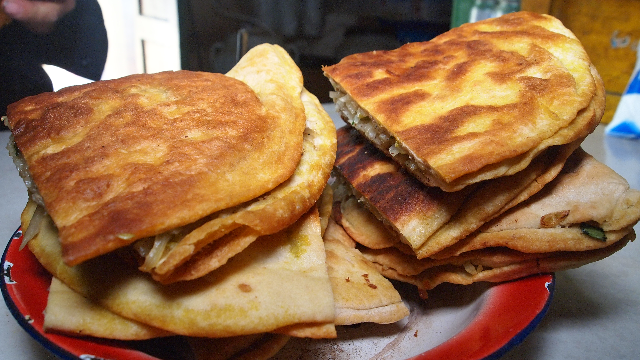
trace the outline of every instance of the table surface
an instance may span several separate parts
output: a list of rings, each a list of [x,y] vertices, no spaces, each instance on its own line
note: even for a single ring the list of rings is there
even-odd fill
[[[547,314],[533,332],[520,344],[500,359],[581,359],[637,359],[640,353],[640,342],[637,337],[640,327],[640,240],[631,243],[617,253],[603,260],[575,269],[557,273],[555,293]],[[583,148],[597,159],[605,163],[627,179],[632,188],[640,189],[640,141],[605,136],[602,124],[583,142]],[[26,190],[7,152],[0,154],[0,183],[2,187],[2,215],[0,219],[0,245],[3,250],[19,224],[19,217],[27,198]],[[23,330],[14,319],[5,305],[0,305],[0,347],[3,359],[57,359]],[[8,140],[9,133],[0,131],[0,144],[4,147]],[[326,107],[338,125],[332,106]]]

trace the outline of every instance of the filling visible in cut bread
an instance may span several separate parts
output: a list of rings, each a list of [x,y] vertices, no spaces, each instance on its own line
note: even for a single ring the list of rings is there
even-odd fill
[[[360,107],[351,96],[344,91],[337,83],[330,79],[333,86],[336,91],[330,92],[330,97],[333,99],[336,106],[336,111],[341,115],[342,119],[361,133],[377,147],[416,176],[419,180],[428,185],[433,186],[437,186],[444,185],[444,182],[438,174],[432,169],[426,166],[415,158],[415,157],[408,149],[383,127],[378,124],[368,112]]]
[[[30,173],[25,159],[20,151],[14,141],[13,135],[10,135],[8,143],[6,147],[9,153],[12,158],[20,177],[22,178],[28,191],[29,198],[33,201],[39,205],[44,207],[44,202],[32,178]],[[3,119],[7,119],[4,116]]]
[[[133,249],[145,260],[139,269],[143,271],[150,271],[160,262],[163,257],[162,255],[166,253],[178,243],[188,232],[186,230],[194,226],[183,226],[155,236],[141,239],[132,244]],[[39,228],[41,220],[46,213],[46,208],[42,197],[39,192],[37,187],[32,178],[25,159],[13,140],[13,135],[10,135],[9,141],[7,145],[7,149],[17,169],[19,174],[28,190],[29,199],[36,203],[39,210],[37,210],[38,216],[34,216],[28,228],[24,230],[24,241],[22,246],[38,233],[34,230]],[[118,236],[125,238],[128,234],[122,234]]]

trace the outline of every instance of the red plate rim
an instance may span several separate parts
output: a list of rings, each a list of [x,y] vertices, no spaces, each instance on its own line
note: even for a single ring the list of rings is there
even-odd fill
[[[555,287],[555,275],[551,273],[545,273],[496,285],[490,289],[489,295],[479,313],[467,327],[447,341],[413,358],[412,360],[425,360],[448,359],[482,360],[498,359],[515,346],[521,343],[535,328],[540,322],[546,313],[551,303]]]
[[[87,359],[120,359],[143,360],[162,360],[137,350],[124,341],[109,340],[105,339],[72,337],[43,331],[44,313],[51,276],[40,264],[32,253],[26,248],[19,250],[22,239],[22,232],[19,227],[12,237],[2,256],[3,280],[0,284],[0,289],[8,308],[21,327],[48,350],[62,358],[70,360]],[[21,266],[12,266],[16,263]]]

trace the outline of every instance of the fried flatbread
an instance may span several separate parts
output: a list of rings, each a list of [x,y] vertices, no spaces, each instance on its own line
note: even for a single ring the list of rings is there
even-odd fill
[[[119,316],[98,305],[72,290],[58,279],[53,276],[49,291],[43,325],[43,329],[48,332],[59,332],[76,336],[90,336],[102,338],[122,340],[141,340],[174,335],[170,332],[163,330]]]
[[[484,225],[480,230],[434,256],[440,258],[448,258],[468,251],[490,247],[505,247],[527,253],[536,253],[560,251],[582,251],[607,247],[620,240],[633,231],[633,227],[640,219],[640,191],[631,188],[626,180],[606,165],[601,163],[580,148],[574,152],[559,175],[540,192],[503,215]],[[591,236],[586,235],[591,231],[596,232]]]
[[[357,243],[373,249],[381,249],[401,245],[400,236],[392,230],[388,229],[386,225],[382,222],[377,220],[373,214],[358,202],[355,196],[342,197],[337,203],[340,206],[333,211],[333,217],[346,231],[351,237],[357,239]]]
[[[398,321],[409,315],[409,309],[403,302],[400,295],[391,283],[379,273],[373,265],[355,248],[355,243],[344,242],[348,235],[336,223],[330,220],[324,240],[327,257],[328,270],[332,285],[336,307],[336,325],[350,325],[358,323],[369,322],[384,324]]]
[[[165,253],[160,261],[151,271],[156,280],[166,283],[197,278],[215,269],[223,264],[230,258],[241,251],[258,237],[276,232],[288,226],[315,204],[320,197],[330,176],[335,159],[336,143],[336,132],[334,124],[314,95],[303,89],[301,97],[305,110],[306,122],[303,145],[303,155],[293,175],[286,181],[265,195],[236,207],[222,211],[206,218],[206,222],[182,238]]]
[[[328,226],[333,206],[333,188],[330,186],[325,186],[322,193],[320,198],[317,203],[318,208],[321,222],[321,230],[323,237]]]
[[[628,182],[605,165],[599,162],[579,148],[571,155],[559,175],[535,195],[495,219],[450,247],[427,258],[420,259],[395,247],[380,249],[358,248],[365,257],[375,264],[384,276],[414,284],[422,290],[428,290],[443,282],[468,284],[479,281],[503,281],[541,272],[555,271],[573,268],[607,257],[620,249],[635,238],[634,227],[640,219],[640,191],[629,188]]]
[[[261,238],[214,272],[195,280],[163,285],[151,279],[149,275],[138,270],[135,264],[128,264],[114,252],[69,268],[63,261],[55,227],[49,217],[40,223],[40,231],[27,245],[44,267],[72,289],[118,315],[177,334],[198,337],[226,337],[280,331],[286,332],[289,326],[295,330],[306,329],[305,335],[311,337],[336,337],[333,322],[335,315],[333,295],[325,261],[325,252],[321,236],[318,213],[315,207],[285,231]],[[23,213],[23,221],[28,223],[36,205],[30,201]]]
[[[437,187],[427,186],[417,180],[355,131],[347,126],[338,130],[338,148],[334,172],[338,180],[334,183],[336,187],[345,186],[349,189],[335,190],[336,200],[341,201],[342,218],[340,222],[356,241],[373,248],[392,246],[400,239],[411,247],[419,258],[428,257],[452,245],[477,229],[488,221],[536,193],[559,173],[564,163],[574,149],[580,146],[578,142],[547,149],[524,170],[513,175],[485,181],[455,192],[446,192]],[[360,212],[370,211],[387,226],[391,233],[378,225],[364,226],[368,221],[365,217],[352,226],[349,221],[355,221],[353,214],[358,206],[367,208]],[[376,245],[371,244],[374,239],[379,239]]]
[[[547,15],[520,12],[457,27],[427,42],[410,43],[392,51],[377,51],[347,56],[337,64],[323,68],[337,91],[333,96],[341,116],[384,152],[392,157],[425,184],[439,187],[446,191],[456,191],[483,180],[514,174],[526,168],[532,160],[550,146],[568,144],[583,138],[592,131],[599,122],[604,110],[604,88],[601,79],[579,41],[559,20]]]
[[[444,282],[463,285],[467,285],[477,282],[503,282],[517,279],[531,275],[573,269],[606,258],[623,248],[627,243],[635,238],[635,232],[627,234],[624,238],[609,246],[593,250],[540,253],[524,253],[504,248],[490,248],[472,251],[454,257],[437,260],[433,259],[417,259],[396,249],[374,250],[362,249],[363,255],[373,263],[383,275],[389,278],[415,285],[423,297],[427,297],[427,291]]]
[[[46,332],[59,332],[74,336],[89,336],[107,339],[128,340],[142,340],[175,335],[169,332],[151,327],[125,318],[115,314],[96,304],[72,290],[54,276],[51,282],[43,326]],[[215,360],[268,359],[284,346],[290,337],[286,335],[266,333],[222,338],[200,338],[188,337],[187,341],[197,360]]]
[[[65,262],[73,265],[129,244],[138,239],[166,232],[195,222],[215,212],[232,207],[266,193],[291,177],[301,159],[305,114],[301,98],[302,74],[285,50],[277,46],[264,44],[249,51],[228,75],[183,71],[136,75],[69,88],[24,99],[8,107],[8,123],[46,208],[59,230]]]

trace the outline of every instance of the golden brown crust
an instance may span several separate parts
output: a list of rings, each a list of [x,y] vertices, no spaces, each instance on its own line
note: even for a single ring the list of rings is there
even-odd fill
[[[551,144],[539,145],[548,139],[554,138],[553,145],[568,143],[578,139],[583,131],[591,132],[601,117],[571,127],[579,112],[596,100],[600,113],[604,96],[596,88],[600,80],[580,42],[556,19],[545,15],[522,12],[459,27],[426,42],[408,44],[392,51],[378,51],[348,56],[335,65],[324,68],[325,74],[356,101],[372,120],[386,130],[424,169],[415,171],[425,183],[453,191],[480,180],[511,174],[524,168],[533,157]]]
[[[640,218],[640,192],[630,188],[627,182],[612,170],[597,161],[580,148],[572,153],[559,174],[538,193],[491,221],[472,234],[428,258],[420,258],[394,247],[382,249],[360,248],[361,252],[386,276],[414,284],[423,290],[428,290],[443,282],[469,284],[479,281],[503,281],[541,272],[562,270],[577,267],[609,256],[635,238],[634,227]],[[604,237],[591,236],[583,230],[584,224],[599,227]]]
[[[458,208],[469,193],[470,188],[461,192],[447,193],[436,187],[430,187],[426,186],[408,174],[365,139],[349,127],[344,127],[338,130],[338,147],[335,165],[335,171],[347,181],[364,200],[364,204],[376,214],[383,218],[413,246],[419,247],[424,240],[447,220],[449,215]]]
[[[264,45],[243,59],[234,73],[244,81],[226,75],[183,71],[133,76],[69,88],[28,98],[9,107],[8,117],[17,145],[24,156],[49,213],[58,227],[67,263],[74,264],[130,243],[135,240],[191,223],[211,213],[237,205],[269,191],[291,176],[301,156],[305,117],[300,95],[302,84],[301,73],[292,61],[283,60],[282,48]],[[258,55],[264,63],[251,59]]]
[[[185,236],[164,258],[153,270],[154,279],[165,283],[193,279],[213,270],[243,249],[260,235],[271,234],[286,228],[316,203],[327,183],[335,160],[336,144],[336,130],[330,118],[314,95],[303,89],[301,96],[305,109],[307,126],[305,132],[303,144],[303,155],[293,175],[267,194],[235,207],[212,215],[206,222]]]
[[[544,185],[554,179],[573,150],[579,146],[578,142],[548,149],[526,169],[513,175],[485,181],[456,192],[444,192],[440,188],[426,186],[404,171],[392,160],[385,156],[356,132],[346,127],[338,130],[338,148],[335,169],[339,179],[344,178],[353,189],[359,201],[392,229],[401,235],[418,257],[422,258],[430,256],[455,243],[477,229],[491,219],[497,216],[541,190]],[[374,227],[359,226],[359,230],[363,231]],[[350,226],[337,219],[347,230]],[[381,237],[389,236],[383,233]]]
[[[400,243],[399,236],[393,231],[389,229],[368,210],[359,203],[355,196],[350,196],[338,201],[336,208],[333,212],[346,232],[360,244],[373,249],[379,249],[396,246]]]

